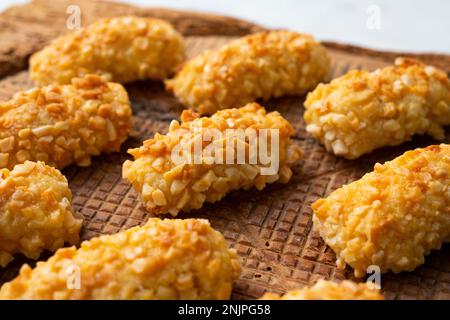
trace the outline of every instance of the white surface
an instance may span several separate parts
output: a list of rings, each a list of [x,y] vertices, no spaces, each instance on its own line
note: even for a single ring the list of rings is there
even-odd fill
[[[270,27],[285,28],[314,34],[318,39],[350,43],[385,50],[450,53],[450,1],[444,0],[274,0],[123,0],[121,1],[149,7],[153,6],[218,13],[245,19]],[[7,0],[0,0],[0,10],[14,3],[22,3],[27,1]]]

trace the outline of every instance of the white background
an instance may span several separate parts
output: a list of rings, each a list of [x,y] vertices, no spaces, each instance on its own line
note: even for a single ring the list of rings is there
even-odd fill
[[[450,54],[450,1],[446,0],[311,0],[162,0],[123,0],[126,2],[146,6],[152,6],[210,12],[243,18],[269,27],[286,28],[302,32],[313,33],[319,40],[328,40],[351,43],[368,47],[389,50],[424,52],[440,52]],[[379,11],[379,29],[373,29],[374,16],[367,12],[374,9]],[[0,11],[12,4],[27,1],[7,0],[0,0]],[[367,27],[368,22],[372,29]]]

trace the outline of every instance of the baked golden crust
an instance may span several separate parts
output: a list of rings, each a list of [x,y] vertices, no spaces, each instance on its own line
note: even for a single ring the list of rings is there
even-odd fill
[[[37,83],[42,85],[51,84],[70,84],[73,77],[81,77],[87,74],[100,74],[110,81],[122,83],[146,79],[165,79],[173,73],[175,67],[183,61],[185,48],[181,35],[168,23],[162,20],[129,16],[103,19],[84,28],[55,39],[51,44],[34,54],[30,59],[30,76]]]
[[[330,281],[320,280],[313,286],[287,292],[285,295],[281,296],[271,293],[267,293],[259,300],[383,300],[383,297],[377,289],[373,289],[372,285],[365,283],[357,283],[347,280],[337,283]]]
[[[378,265],[382,272],[392,271],[396,273],[403,271],[411,271],[424,262],[424,257],[431,250],[440,248],[442,243],[450,239],[450,145],[440,144],[410,151],[385,164],[376,164],[373,172],[366,174],[359,180],[344,186],[334,192],[326,198],[316,201],[312,206],[314,212],[313,219],[314,225],[324,240],[336,253],[338,266],[343,268],[346,263],[354,268],[355,276],[360,277],[365,275],[369,265]]]
[[[125,161],[123,168],[123,177],[131,182],[135,188],[140,194],[146,208],[151,212],[157,214],[169,213],[175,217],[179,211],[188,211],[202,207],[204,202],[216,202],[233,190],[242,189],[246,190],[255,187],[259,190],[263,189],[267,183],[278,181],[285,183],[289,181],[292,175],[290,166],[301,157],[301,152],[298,146],[291,142],[290,137],[294,131],[291,125],[277,112],[267,113],[263,107],[255,103],[251,103],[239,109],[228,109],[219,111],[211,117],[201,117],[189,110],[185,110],[181,116],[181,124],[174,120],[171,124],[167,135],[156,134],[154,138],[145,141],[142,147],[127,151],[135,157],[134,161]],[[259,136],[261,129],[278,129],[279,135],[279,165],[275,173],[267,174],[262,174],[262,168],[268,167],[259,161],[251,165],[249,160],[242,164],[237,164],[237,160],[227,165],[224,154],[234,154],[234,161],[238,153],[238,147],[245,146],[247,161],[249,153],[249,145],[248,141],[235,136],[226,136],[219,139],[211,137],[208,142],[206,137],[211,130],[217,130],[221,133],[225,133],[229,129],[254,129]],[[195,150],[193,146],[200,138],[202,160],[197,163],[183,160],[178,163],[174,161],[172,153],[180,146],[189,146],[187,151],[190,157]],[[211,158],[206,155],[208,147],[219,146],[219,151],[214,154],[222,159],[223,164],[207,161]]]
[[[131,110],[127,92],[120,84],[106,82],[97,75],[89,75],[83,78],[74,78],[71,85],[41,87],[18,93],[8,102],[0,103],[0,167],[13,168],[16,164],[25,162],[26,160],[43,161],[50,165],[61,168],[73,163],[82,166],[88,166],[91,162],[91,156],[106,152],[119,151],[121,143],[126,140],[131,127]]]
[[[350,159],[354,159],[379,147],[397,145],[411,138],[415,134],[428,134],[441,141],[444,137],[444,131],[443,127],[450,124],[450,82],[445,72],[411,59],[397,58],[394,66],[376,70],[372,72],[358,71],[352,71],[328,84],[321,84],[312,92],[308,94],[305,104],[304,118],[307,125],[306,130],[322,143],[329,152]]]
[[[78,250],[74,247],[60,249],[46,262],[38,262],[36,268],[32,269],[27,265],[23,266],[18,277],[3,286],[0,290],[0,299],[229,299],[232,289],[232,283],[240,275],[240,265],[235,250],[229,249],[223,236],[218,232],[211,228],[208,221],[199,219],[173,220],[152,218],[143,227],[137,227],[112,235],[106,235],[83,242]],[[75,266],[79,267],[80,288],[75,290],[66,288],[68,278],[66,270]]]
[[[259,33],[244,37],[233,42],[216,51],[207,51],[186,63],[180,72],[173,79],[165,81],[167,89],[173,91],[177,98],[186,106],[202,114],[212,114],[218,110],[228,108],[239,107],[260,98],[266,100],[272,97],[278,97],[284,95],[301,95],[312,89],[327,76],[330,62],[326,49],[314,40],[313,36],[286,31],[272,31]]]
[[[71,206],[72,195],[65,177],[56,169],[48,166],[41,162],[27,161],[23,164],[16,165],[12,171],[5,168],[0,170],[0,266],[5,267],[13,258],[14,254],[21,253],[30,258],[37,259],[43,250],[49,250],[54,251],[63,246],[66,242],[72,245],[77,244],[79,240],[79,233],[83,220],[75,218]]]

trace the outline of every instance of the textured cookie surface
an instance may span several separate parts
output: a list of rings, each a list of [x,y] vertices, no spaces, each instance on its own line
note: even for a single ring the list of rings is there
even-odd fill
[[[121,143],[126,139],[131,128],[131,110],[127,92],[120,84],[106,82],[97,75],[89,75],[85,77],[72,79],[72,85],[51,85],[16,93],[12,99],[4,103],[0,103],[0,167],[12,168],[15,164],[22,163],[27,160],[42,161],[57,168],[61,168],[74,163],[81,166],[90,166],[92,156],[105,152],[119,151]]]
[[[99,74],[114,82],[123,83],[139,80],[150,79],[165,79],[173,73],[176,66],[184,60],[184,45],[181,35],[168,23],[161,20],[129,16],[100,20],[84,28],[62,36],[56,39],[45,48],[32,55],[30,59],[30,76],[37,84],[69,84],[74,77],[81,77],[87,74]]]
[[[382,165],[376,164],[373,172],[366,174],[362,178],[335,191],[326,198],[316,201],[312,206],[314,213],[313,219],[314,225],[325,241],[336,253],[338,266],[343,267],[346,263],[353,267],[355,276],[360,277],[364,276],[368,267],[372,265],[378,266],[382,272],[392,271],[396,273],[403,271],[411,271],[423,263],[425,257],[431,250],[440,248],[442,243],[449,240],[450,234],[450,145],[441,144],[407,152],[403,155]]]
[[[284,183],[288,182],[293,174],[290,167],[301,155],[301,150],[289,140],[293,132],[292,126],[277,112],[267,113],[263,107],[254,102],[242,108],[222,110],[210,117],[200,117],[189,110],[184,111],[181,117],[182,122],[172,121],[167,135],[156,134],[154,138],[146,141],[142,147],[128,151],[134,156],[135,161],[126,161],[123,166],[123,177],[129,180],[140,194],[146,208],[153,213],[169,213],[176,216],[179,211],[188,211],[202,207],[204,202],[216,202],[233,190],[242,189],[246,190],[255,187],[260,191],[269,183],[277,181]],[[276,148],[267,153],[271,157],[264,163],[260,153],[272,147],[272,140]],[[240,129],[243,135],[230,133],[231,129]],[[266,140],[262,138],[264,129]],[[238,161],[240,149],[242,157]],[[175,159],[179,154],[181,159]],[[253,150],[251,145],[256,146]],[[254,157],[254,161],[249,160]]]
[[[12,281],[3,285],[0,291],[0,299],[229,299],[233,282],[240,274],[240,265],[234,250],[229,249],[222,235],[211,228],[206,220],[197,219],[173,220],[152,218],[143,227],[137,227],[112,235],[98,237],[82,243],[78,250],[73,247],[58,250],[47,262],[39,262],[33,270],[27,265],[23,266],[18,277]],[[77,280],[71,280],[69,270],[77,270],[72,274],[79,277],[78,290],[69,286],[77,286]]]
[[[306,98],[304,118],[307,125],[306,130],[322,143],[328,151],[345,158],[354,159],[379,147],[397,145],[411,139],[413,135],[420,135],[427,134],[438,140],[443,140],[445,136],[444,126],[450,125],[450,82],[445,72],[411,59],[398,58],[393,66],[378,69],[372,72],[360,71],[351,71],[342,77],[335,79],[329,84],[321,84]]]
[[[46,165],[42,162],[35,162],[27,161],[23,164],[16,165],[12,171],[5,168],[0,170],[0,267],[5,267],[13,258],[14,254],[21,253],[30,258],[37,259],[43,250],[55,251],[66,243],[73,245],[79,242],[79,232],[83,221],[75,217],[72,208],[72,195],[65,177],[56,169]]]
[[[304,150],[304,156],[292,168],[294,174],[288,185],[272,184],[260,191],[256,189],[232,192],[219,202],[205,205],[200,209],[178,217],[208,218],[214,228],[221,231],[227,240],[237,251],[243,266],[242,276],[234,283],[233,299],[258,299],[266,292],[285,293],[291,290],[313,285],[321,278],[337,281],[353,278],[353,269],[348,266],[344,270],[336,268],[334,253],[312,228],[312,212],[310,204],[345,184],[358,179],[364,174],[371,171],[375,162],[383,163],[400,155],[406,151],[437,143],[427,135],[414,137],[411,141],[396,147],[383,148],[364,156],[358,161],[347,161],[328,152],[304,130],[302,97],[270,99],[264,105],[268,111],[277,110],[296,128],[292,140]],[[96,156],[88,169],[70,165],[63,172],[69,182],[73,195],[73,208],[83,214],[85,222],[81,235],[84,240],[101,234],[114,233],[145,222],[151,214],[143,206],[133,187],[120,176],[123,162],[131,157],[122,152]],[[0,14],[5,26],[15,31],[1,34],[2,39],[11,39],[15,49],[12,55],[4,56],[6,62],[0,66],[17,65],[17,54],[25,54],[41,47],[67,20],[66,7],[75,0],[40,0],[27,4],[23,10],[8,11],[8,17]],[[388,273],[382,275],[382,290],[386,299],[450,299],[450,244],[444,244],[442,250],[433,250],[423,265],[412,272]],[[139,133],[124,143],[123,149],[140,147],[143,141],[153,137],[156,132],[168,133],[170,121],[180,117],[181,107],[173,95],[165,91],[159,82],[148,81],[126,85],[132,102],[134,127]],[[217,49],[237,38],[222,35],[243,35],[242,24],[230,26],[234,21],[221,17],[216,20],[197,20],[197,15],[188,15],[184,13],[133,7],[133,14],[168,17],[176,28],[185,32],[188,57],[193,57],[208,49]],[[336,78],[353,69],[373,70],[393,64],[395,56],[358,48],[325,43],[332,59],[329,79]],[[85,0],[76,0],[81,6],[85,23],[107,16],[124,15],[124,5],[108,2],[96,2]],[[28,72],[21,72],[16,75],[0,80],[0,99],[7,100],[16,92],[31,87]],[[0,284],[13,279],[22,264],[33,262],[18,256],[5,269],[0,268]],[[440,66],[448,72],[450,68],[448,57],[434,57],[431,61],[423,54],[420,59],[430,65]],[[5,42],[1,51],[5,52],[11,48]],[[450,132],[447,126],[446,144],[450,142]],[[36,37],[37,32],[46,37]]]
[[[285,95],[301,95],[312,89],[327,76],[330,62],[326,49],[313,39],[312,36],[285,31],[274,31],[254,34],[235,41],[216,51],[207,51],[186,63],[182,70],[173,79],[166,82],[167,86],[185,106],[201,113],[212,114],[218,110],[227,108],[240,107],[259,98],[266,100],[272,97],[277,97]]]
[[[370,285],[365,283],[356,283],[351,281],[345,280],[339,283],[336,283],[331,281],[319,280],[314,286],[296,290],[289,291],[284,295],[280,296],[276,294],[267,293],[260,299],[265,300],[381,300],[384,298],[377,289],[372,289]]]

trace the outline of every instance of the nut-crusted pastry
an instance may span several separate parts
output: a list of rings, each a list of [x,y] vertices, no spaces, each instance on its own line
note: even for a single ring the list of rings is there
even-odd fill
[[[181,35],[168,23],[161,20],[128,16],[100,20],[84,28],[60,37],[56,39],[46,47],[31,56],[30,63],[30,76],[37,84],[70,84],[73,77],[80,77],[91,73],[103,75],[110,81],[122,83],[146,79],[165,79],[174,72],[174,68],[184,60],[184,53],[185,49]]]
[[[314,212],[313,219],[314,225],[327,244],[333,249],[337,257],[337,265],[342,268],[347,264],[354,268],[355,277],[363,277],[370,265],[378,265],[382,272],[392,271],[396,273],[402,271],[411,271],[424,262],[424,256],[434,249],[439,249],[442,243],[450,239],[450,145],[440,144],[410,151],[385,164],[376,164],[373,172],[366,174],[362,178],[335,191],[326,198],[316,201],[312,206]]]
[[[251,103],[242,108],[222,110],[210,117],[202,117],[186,109],[181,116],[181,124],[174,120],[171,124],[167,135],[156,134],[154,138],[145,141],[142,147],[128,151],[136,160],[126,161],[123,166],[123,177],[129,180],[140,194],[146,208],[154,214],[167,213],[176,216],[179,211],[188,211],[202,207],[204,202],[216,202],[233,190],[256,188],[261,191],[266,184],[278,181],[285,183],[290,180],[292,173],[290,166],[302,156],[298,146],[291,142],[290,137],[294,131],[291,125],[277,112],[266,113],[265,109],[257,103]],[[276,140],[273,130],[278,133],[277,149],[270,153],[274,161],[270,163],[261,161],[261,154],[255,154],[263,149],[262,140],[256,139],[258,150],[252,149],[249,137],[254,133],[256,138],[261,138],[264,130],[271,143]],[[186,146],[187,156],[175,161],[174,152],[181,146]],[[228,135],[230,129],[240,129],[249,136]],[[238,161],[239,150],[243,150],[245,157]],[[200,159],[195,163],[195,154],[200,155]],[[213,137],[211,131],[223,135]],[[196,142],[199,146],[199,152],[195,152]],[[275,169],[269,173],[268,167]],[[277,161],[279,166],[272,166]],[[216,150],[209,154],[210,149]],[[249,161],[251,156],[254,161]]]
[[[37,259],[43,250],[49,250],[54,251],[63,246],[66,242],[72,245],[77,244],[79,240],[79,231],[83,221],[75,217],[71,207],[72,195],[65,177],[56,169],[46,165],[42,162],[37,162],[26,161],[25,163],[16,165],[12,171],[5,168],[0,170],[0,266],[5,267],[13,258],[14,254],[21,253],[30,258]]]
[[[286,31],[272,31],[254,34],[235,41],[216,51],[207,51],[187,63],[174,79],[166,80],[166,87],[173,92],[184,105],[203,114],[212,114],[220,109],[239,107],[260,98],[265,99],[287,95],[301,95],[312,89],[327,76],[330,61],[326,49],[314,40],[313,36]]]
[[[379,147],[397,145],[409,139],[416,134],[428,134],[441,141],[444,137],[444,131],[443,126],[450,125],[450,82],[445,72],[411,59],[398,58],[392,66],[370,72],[360,71],[352,71],[328,84],[320,84],[313,92],[309,93],[305,103],[305,109],[304,118],[307,125],[306,130],[325,145],[326,149],[336,155],[350,159],[354,159]]]
[[[383,300],[383,296],[379,292],[379,290],[375,289],[370,285],[366,283],[357,283],[347,280],[337,283],[330,281],[320,280],[313,286],[287,292],[285,295],[281,296],[271,293],[266,293],[260,300]]]
[[[118,151],[122,142],[126,139],[131,127],[131,110],[127,92],[120,84],[106,82],[97,75],[89,75],[83,78],[73,78],[72,85],[52,86],[31,89],[27,91],[18,93],[8,102],[0,103],[0,167],[12,168],[16,164],[25,162],[26,160],[43,161],[50,165],[61,168],[73,163],[82,166],[88,166],[91,162],[91,156],[106,152]]]
[[[240,275],[240,265],[235,250],[229,249],[222,235],[210,227],[208,221],[199,219],[173,220],[152,218],[143,227],[137,227],[112,235],[105,235],[83,242],[78,250],[74,247],[60,249],[46,262],[38,262],[36,268],[32,269],[27,265],[23,266],[17,278],[6,284],[0,289],[0,299],[230,299],[233,281]],[[72,289],[68,288],[68,283]]]

